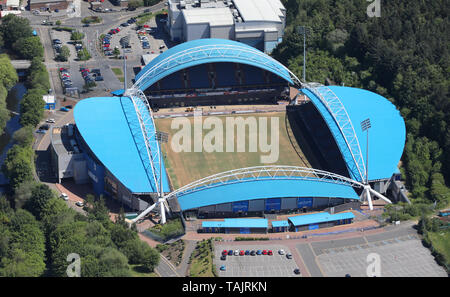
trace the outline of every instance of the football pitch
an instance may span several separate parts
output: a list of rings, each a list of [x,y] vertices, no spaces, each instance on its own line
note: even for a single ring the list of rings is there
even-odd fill
[[[205,136],[212,130],[217,131],[217,126],[210,126],[206,130],[205,125],[209,117],[202,117],[201,125],[203,138],[196,138],[194,134],[200,130],[194,131],[194,117],[180,118],[170,118],[154,119],[157,130],[169,133],[169,141],[161,146],[167,171],[174,189],[178,188],[196,180],[218,173],[230,170],[253,166],[282,165],[311,167],[297,143],[291,132],[289,123],[284,112],[275,112],[271,113],[246,114],[238,114],[214,117],[214,121],[222,124],[223,132],[221,137],[223,142],[222,151],[207,152],[204,147],[200,146],[201,152],[194,148],[195,142],[207,141]],[[252,121],[258,123],[258,135],[255,136],[256,131],[247,126],[243,129],[236,125],[234,129],[234,137],[228,138],[234,141],[234,151],[232,152],[226,147],[227,122],[231,120],[237,120]],[[256,151],[250,148],[249,140],[260,142],[260,130],[263,126],[268,127],[264,133],[267,138],[263,143],[272,144],[271,140],[276,139],[272,148],[278,150],[276,161],[271,163],[262,163],[262,156],[268,156],[271,151],[260,145],[256,145]],[[179,135],[182,128],[176,125],[172,127],[174,121],[190,121],[190,137],[191,146],[183,151],[177,148],[177,143],[181,143]],[[245,133],[245,149],[238,152],[237,146],[238,138],[242,136],[240,143],[244,138],[241,133]],[[272,128],[271,123],[277,120],[271,118],[278,118],[278,130]],[[267,122],[260,122],[260,117],[265,117]],[[279,135],[272,138],[274,132]]]

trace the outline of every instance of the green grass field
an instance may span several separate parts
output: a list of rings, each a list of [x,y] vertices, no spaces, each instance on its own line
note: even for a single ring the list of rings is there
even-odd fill
[[[450,263],[450,231],[448,230],[441,230],[443,231],[433,232],[428,232],[428,235],[431,241],[433,246],[437,251],[443,255],[446,260],[447,263]]]
[[[311,167],[304,157],[302,152],[296,153],[300,150],[295,150],[289,139],[286,128],[285,113],[280,112],[276,113],[269,113],[238,115],[234,117],[241,116],[245,119],[249,117],[255,117],[259,124],[259,117],[267,117],[267,126],[270,127],[271,122],[270,117],[278,117],[279,128],[278,130],[279,134],[278,147],[279,153],[278,160],[273,163],[261,163],[261,156],[268,155],[268,152],[262,152],[258,144],[256,152],[249,152],[249,129],[246,127],[245,139],[246,145],[245,152],[236,152],[237,133],[235,132],[234,136],[235,152],[225,152],[225,141],[226,135],[225,128],[226,116],[216,116],[222,120],[223,128],[223,152],[194,152],[193,128],[191,135],[191,152],[175,152],[172,147],[172,137],[180,130],[171,128],[173,118],[156,119],[155,124],[158,130],[169,133],[169,142],[163,145],[163,150],[166,167],[173,186],[175,189],[194,181],[211,175],[229,170],[253,166],[276,165],[287,165],[294,166]],[[271,136],[273,132],[268,128],[268,143],[270,143]],[[211,130],[203,129],[203,138]],[[188,117],[191,123],[191,127],[193,127],[194,117]],[[207,117],[203,117],[203,122],[206,118]]]

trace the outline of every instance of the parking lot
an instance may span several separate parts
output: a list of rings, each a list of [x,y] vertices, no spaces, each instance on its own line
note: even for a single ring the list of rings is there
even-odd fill
[[[292,253],[287,247],[280,245],[263,244],[259,245],[249,245],[243,244],[241,245],[222,245],[216,246],[215,251],[214,263],[217,267],[218,275],[222,277],[292,277],[301,276],[294,273],[294,270],[298,268],[294,259],[289,259],[286,257],[286,253]],[[221,260],[222,252],[224,249],[229,250],[249,251],[266,250],[272,250],[273,255],[258,255],[252,256],[250,255],[226,256],[226,260]],[[278,254],[280,249],[284,250],[284,255]],[[225,272],[220,269],[221,265],[225,265]]]

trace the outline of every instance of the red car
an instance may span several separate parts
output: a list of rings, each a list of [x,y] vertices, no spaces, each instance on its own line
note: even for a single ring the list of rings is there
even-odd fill
[[[265,255],[267,255],[267,250],[263,250],[262,254]]]
[[[147,25],[142,26],[145,28],[151,28],[149,27],[151,26]]]
[[[222,255],[227,255],[228,253],[228,251],[227,250],[223,250],[222,253]]]
[[[120,28],[118,26],[115,30],[118,32],[120,32]]]
[[[273,254],[272,250],[269,250],[268,253],[268,255],[273,255]]]
[[[245,253],[242,249],[239,254],[241,256],[243,256]]]

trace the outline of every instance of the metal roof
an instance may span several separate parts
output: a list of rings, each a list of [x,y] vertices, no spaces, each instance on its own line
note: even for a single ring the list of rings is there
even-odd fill
[[[253,21],[258,21],[281,22],[280,16],[284,15],[280,12],[285,8],[279,0],[233,0],[233,1],[241,16],[244,22]]]
[[[301,89],[311,100],[326,122],[340,150],[348,169],[351,178],[364,183],[365,175],[366,147],[367,149],[366,132],[362,131],[360,123],[368,117],[372,123],[369,132],[369,180],[388,179],[395,173],[399,173],[398,164],[403,153],[406,137],[406,130],[404,121],[396,107],[387,99],[375,93],[362,89],[347,87],[333,86],[316,88],[323,94],[326,88],[334,94],[333,102],[324,96],[322,98],[306,89]]]
[[[167,50],[154,59],[141,70],[136,76],[135,81],[135,87],[143,91],[156,82],[173,73],[180,70],[201,64],[219,62],[226,62],[247,64],[267,70],[293,84],[294,83],[289,70],[279,62],[262,52],[246,44],[235,41],[223,39],[197,39],[180,44]]]
[[[155,193],[157,188],[152,179],[147,177],[148,171],[145,164],[149,163],[147,155],[139,151],[137,143],[143,142],[143,135],[132,130],[139,126],[138,119],[132,103],[131,99],[127,97],[98,97],[85,99],[81,101],[75,106],[74,113],[74,117],[78,130],[85,141],[97,158],[118,180],[133,193]],[[169,192],[169,187],[167,175],[163,173],[163,186],[164,192]],[[165,172],[165,168],[163,163],[163,172]]]
[[[187,9],[183,9],[182,12],[186,23],[191,24],[208,23],[212,26],[234,26],[234,21],[233,16],[229,8],[225,7],[221,8],[207,8]]]
[[[283,220],[279,221],[274,221],[270,222],[272,223],[272,227],[289,227],[289,222],[286,220]]]
[[[224,221],[203,221],[202,224],[202,228],[209,228],[213,227],[218,228],[263,228],[267,229],[268,227],[268,220],[266,219],[224,219]]]
[[[317,179],[317,181],[311,180],[300,180],[288,179],[281,177],[271,179],[261,179],[222,185],[217,187],[206,188],[199,191],[190,192],[184,195],[178,196],[178,202],[182,211],[210,205],[249,200],[271,198],[300,197],[330,197],[354,199],[359,200],[359,197],[351,186],[347,185],[333,183]]]
[[[353,213],[349,212],[340,213],[336,214],[330,214],[327,212],[321,212],[319,213],[311,214],[295,216],[293,217],[288,217],[288,219],[294,226],[298,226],[328,222],[346,219],[351,219],[355,217]]]

